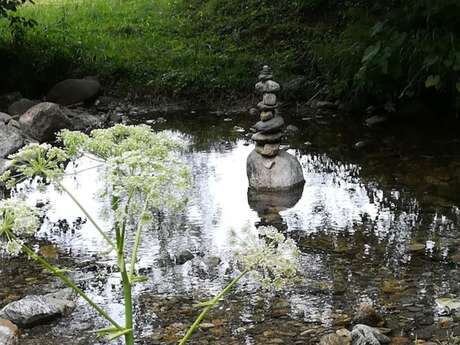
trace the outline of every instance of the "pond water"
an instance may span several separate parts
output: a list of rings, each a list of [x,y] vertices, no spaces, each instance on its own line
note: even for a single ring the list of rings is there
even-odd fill
[[[295,123],[302,130],[289,139],[289,151],[301,161],[306,182],[305,187],[271,205],[258,202],[256,196],[249,196],[245,165],[253,146],[240,129],[248,129],[254,121],[246,116],[235,116],[230,120],[208,114],[183,114],[134,118],[129,123],[148,123],[160,130],[166,130],[188,143],[182,157],[191,169],[193,182],[187,207],[177,214],[162,214],[145,233],[138,266],[141,273],[148,276],[150,282],[136,286],[137,306],[137,324],[145,344],[173,344],[197,312],[191,305],[219,291],[235,274],[229,240],[232,231],[241,234],[262,225],[273,225],[297,241],[302,253],[299,284],[281,293],[266,293],[249,279],[242,281],[237,290],[210,316],[208,325],[196,338],[195,343],[212,344],[313,343],[323,334],[349,325],[355,309],[362,301],[372,304],[384,317],[393,334],[428,340],[443,340],[460,334],[460,311],[450,310],[441,301],[460,302],[460,258],[459,207],[460,164],[457,133],[451,128],[430,129],[428,138],[422,128],[406,133],[407,127],[375,131],[328,115],[288,118],[288,123]],[[75,207],[69,198],[50,187],[44,194],[30,193],[30,200],[44,202],[49,210],[39,236],[39,250],[51,259],[72,267],[74,279],[121,321],[120,287],[113,257],[101,254],[106,248],[98,234]],[[64,340],[72,344],[94,344],[94,338],[84,332],[101,323],[83,303],[68,317],[51,324],[24,331],[24,344],[46,344]],[[5,260],[1,262],[0,277],[5,284],[0,291],[0,306],[27,293],[56,286],[55,281],[23,259]],[[76,196],[106,227],[111,228],[103,215],[104,203],[96,194],[100,186],[100,169],[94,161],[81,159],[77,167],[69,167],[64,183]],[[359,140],[367,144],[358,150],[353,144]]]

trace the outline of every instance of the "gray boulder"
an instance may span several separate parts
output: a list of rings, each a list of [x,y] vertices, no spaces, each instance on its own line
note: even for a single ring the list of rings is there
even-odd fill
[[[376,328],[361,324],[357,324],[353,329],[351,333],[352,345],[378,345],[390,343],[390,338],[383,334]]]
[[[25,139],[20,130],[9,124],[7,126],[4,122],[0,122],[0,158],[3,158],[16,151],[21,148],[24,144]]]
[[[257,132],[268,133],[273,133],[278,132],[283,128],[284,124],[284,119],[280,116],[275,116],[275,117],[269,120],[265,121],[260,121],[256,123],[253,127]]]
[[[18,343],[18,333],[19,335],[18,327],[8,320],[0,319],[0,344],[3,345],[17,345]]]
[[[47,102],[53,102],[62,105],[69,105],[94,100],[99,94],[101,90],[101,85],[97,80],[91,79],[67,79],[58,83],[51,88],[46,97]]]
[[[25,113],[19,118],[19,122],[26,133],[35,139],[42,142],[52,140],[54,137],[56,132],[62,129],[71,127],[71,120],[66,116],[66,111],[56,104],[47,102],[41,103],[34,106]]]
[[[7,123],[13,118],[9,115],[9,114],[1,112],[0,113],[0,122]]]
[[[40,102],[32,100],[25,98],[21,98],[21,99],[12,103],[8,108],[8,113],[13,116],[17,115],[21,115],[23,114],[32,107],[39,103]]]
[[[12,302],[5,306],[0,312],[0,317],[8,320],[22,327],[27,327],[42,323],[47,322],[57,317],[65,315],[75,308],[75,303],[71,300],[73,297],[73,293],[71,289],[65,289],[56,293],[52,293],[44,295],[29,295],[20,300]]]
[[[295,157],[284,151],[280,151],[277,156],[270,158],[266,158],[259,154],[254,149],[247,158],[247,174],[249,181],[249,188],[259,191],[267,191],[288,190],[299,186],[304,183],[304,180],[302,168],[299,162]]]

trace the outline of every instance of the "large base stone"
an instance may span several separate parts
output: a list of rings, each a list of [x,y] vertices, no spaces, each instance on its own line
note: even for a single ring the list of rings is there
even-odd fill
[[[268,191],[287,190],[298,187],[305,182],[301,165],[295,157],[284,151],[280,151],[277,156],[270,158],[264,157],[253,150],[248,157],[247,162],[247,174],[249,181],[249,188],[260,191]]]

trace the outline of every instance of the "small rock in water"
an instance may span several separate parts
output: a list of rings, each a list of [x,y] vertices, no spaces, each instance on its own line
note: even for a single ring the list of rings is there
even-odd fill
[[[229,122],[234,120],[231,118],[224,118],[223,122],[224,121],[225,122]]]
[[[233,129],[233,131],[240,133],[244,133],[245,131],[245,129],[241,127],[237,126],[234,126]]]
[[[286,128],[286,133],[289,134],[294,134],[298,132],[299,132],[299,128],[293,125],[288,125]]]
[[[359,306],[357,311],[352,321],[356,324],[362,324],[374,327],[379,326],[383,326],[384,321],[382,317],[377,313],[373,307],[368,304],[364,303]]]
[[[382,116],[375,115],[365,120],[365,124],[369,127],[371,127],[382,123],[386,121],[387,119],[386,117]]]
[[[377,345],[390,343],[390,338],[383,334],[376,328],[361,324],[357,324],[353,329],[351,333],[352,343],[354,345]]]
[[[320,338],[319,345],[345,345],[349,344],[349,343],[345,337],[340,336],[335,333],[331,333],[331,334],[324,335],[321,339]]]
[[[348,330],[344,328],[342,329],[338,329],[336,332],[337,335],[343,339],[343,343],[346,345],[349,345],[351,342],[351,332]]]
[[[75,303],[69,299],[74,295],[72,289],[66,289],[53,293],[42,295],[29,295],[20,300],[12,302],[4,307],[0,312],[0,317],[11,321],[18,325],[28,327],[51,320],[59,316],[65,315],[75,307]]]
[[[313,105],[318,109],[334,110],[337,109],[337,105],[336,104],[329,101],[318,101]]]
[[[17,345],[18,343],[18,336],[19,334],[18,327],[10,321],[4,319],[0,319],[0,344],[3,345]]]
[[[183,250],[175,257],[175,261],[177,265],[182,265],[191,260],[194,258],[194,254],[188,250]]]
[[[359,141],[355,143],[354,146],[357,149],[361,149],[367,146],[367,142],[365,141]]]
[[[306,146],[312,146],[313,144],[309,141],[307,141],[303,144]]]

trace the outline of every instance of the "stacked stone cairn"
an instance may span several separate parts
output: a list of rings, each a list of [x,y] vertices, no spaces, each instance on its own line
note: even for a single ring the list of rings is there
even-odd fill
[[[270,66],[264,66],[259,75],[259,81],[256,85],[256,90],[263,95],[263,99],[258,105],[260,112],[260,121],[255,124],[252,128],[256,133],[252,135],[252,139],[256,142],[256,147],[249,155],[247,159],[247,174],[249,182],[249,190],[256,191],[276,191],[289,190],[304,185],[304,180],[302,168],[298,160],[293,156],[284,150],[280,150],[280,142],[283,135],[284,123],[283,119],[278,113],[278,107],[277,94],[280,90],[280,85],[274,81]]]
[[[280,85],[276,82],[272,80],[273,76],[271,68],[268,66],[264,66],[258,77],[259,81],[255,87],[257,92],[263,95],[263,100],[257,104],[260,111],[260,121],[255,124],[252,128],[257,132],[251,136],[256,143],[255,151],[265,157],[273,157],[278,154],[280,147],[280,142],[284,125],[284,119],[278,115],[278,109],[277,94],[280,90]]]

